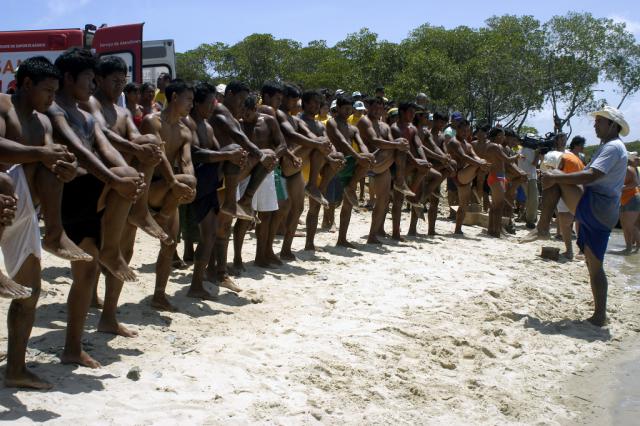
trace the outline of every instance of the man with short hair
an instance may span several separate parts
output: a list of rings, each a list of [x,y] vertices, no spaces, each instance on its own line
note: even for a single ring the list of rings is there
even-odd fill
[[[157,78],[156,88],[153,101],[161,110],[166,108],[168,101],[167,97],[165,93],[166,88],[171,82],[171,76],[167,73],[163,71]]]
[[[318,119],[318,112],[323,104],[322,95],[316,91],[305,91],[302,96],[302,103],[303,111],[299,117],[307,128],[317,137],[327,139],[325,122],[330,118],[328,116],[324,123]],[[333,146],[331,152],[325,158],[326,161],[319,174],[319,182],[318,187],[323,195],[327,194],[329,185],[336,175],[339,170],[344,166],[344,154],[337,152]],[[309,207],[306,222],[306,237],[305,250],[315,250],[315,246],[314,241],[317,230],[319,214],[321,204],[312,198],[309,198]]]
[[[44,114],[51,105],[59,85],[60,71],[47,59],[41,56],[29,58],[22,62],[16,74],[16,92],[13,96],[0,94],[0,161],[6,165],[13,164],[6,173],[0,173],[0,242],[7,272],[16,282],[0,274],[0,297],[15,299],[10,303],[7,321],[8,328],[7,359],[5,382],[6,387],[22,387],[40,389],[50,389],[51,385],[26,369],[25,353],[35,317],[35,311],[41,287],[41,248],[39,224],[35,207],[40,204],[45,221],[46,232],[44,243],[45,249],[62,258],[87,261],[93,258],[79,247],[68,237],[63,228],[60,212],[63,184],[74,178],[77,171],[75,157],[66,147],[53,143],[51,122]]]
[[[71,261],[73,282],[68,296],[67,311],[68,320],[64,352],[61,357],[62,362],[97,368],[101,365],[82,349],[82,336],[87,313],[99,275],[101,265],[120,281],[134,281],[136,276],[123,257],[121,243],[130,208],[144,190],[144,177],[127,163],[102,132],[102,128],[90,114],[80,109],[78,104],[89,100],[93,87],[97,59],[89,50],[78,48],[70,48],[57,58],[55,64],[61,73],[60,86],[53,104],[47,111],[53,125],[55,139],[67,145],[79,161],[78,175],[64,186],[62,202],[62,220],[66,233],[81,248],[93,257],[92,261]]]
[[[255,259],[255,265],[266,268],[279,266],[280,262],[273,260],[277,258],[273,253],[273,244],[276,231],[273,218],[279,208],[274,173],[272,169],[258,188],[252,199],[252,208],[258,212],[259,221],[256,225],[256,237],[257,243]],[[253,95],[249,95],[245,100],[241,125],[247,137],[261,149],[274,151],[278,159],[282,157],[287,149],[285,139],[280,131],[278,122],[273,116],[257,112],[257,98]],[[233,233],[234,247],[234,269],[239,272],[244,271],[242,259],[242,249],[244,238],[250,226],[250,222],[241,220],[236,222]],[[239,195],[243,192],[244,188],[240,188]],[[246,186],[241,183],[241,187]]]
[[[590,114],[595,118],[595,132],[601,143],[584,170],[574,173],[565,173],[555,170],[543,171],[541,175],[542,195],[542,208],[536,231],[526,241],[534,239],[548,239],[550,235],[549,229],[554,210],[559,199],[563,200],[579,224],[577,244],[585,255],[594,301],[594,314],[587,320],[599,328],[606,323],[606,309],[608,284],[603,264],[611,230],[616,224],[619,218],[620,198],[627,169],[627,151],[619,136],[628,136],[629,126],[621,112],[614,107],[606,106],[600,110]]]
[[[249,94],[249,88],[244,82],[232,81],[226,86],[224,101],[216,105],[210,120],[216,138],[222,147],[232,144],[239,144],[248,154],[246,162],[242,169],[235,165],[225,162],[225,185],[224,200],[218,225],[215,249],[216,255],[216,280],[218,285],[237,292],[242,290],[231,280],[227,272],[227,254],[232,222],[234,217],[243,220],[255,220],[252,205],[253,196],[263,181],[275,166],[278,159],[276,153],[271,150],[262,150],[247,137],[243,131],[239,121],[242,117],[245,101]],[[249,176],[248,183],[241,198],[237,201],[237,190],[239,182]]]
[[[356,186],[361,179],[366,176],[376,158],[368,150],[361,138],[357,128],[349,124],[347,120],[353,111],[353,100],[349,97],[340,96],[337,100],[337,111],[335,116],[327,122],[327,136],[336,149],[345,156],[346,166],[337,174],[344,184],[344,194],[340,217],[339,233],[337,245],[349,248],[356,248],[347,241],[347,233],[353,207],[358,205]]]
[[[142,133],[153,135],[163,143],[164,153],[160,162],[155,168],[149,191],[149,207],[156,211],[154,218],[169,237],[160,247],[156,263],[156,279],[154,293],[151,300],[151,306],[159,310],[175,311],[175,307],[169,302],[166,293],[166,288],[176,248],[179,228],[178,207],[183,204],[191,203],[195,197],[196,180],[191,155],[191,148],[194,134],[184,120],[192,109],[194,96],[193,87],[182,80],[176,79],[166,86],[165,91],[167,103],[163,110],[145,117],[141,126]]]
[[[446,143],[446,147],[448,152],[457,164],[456,174],[452,177],[458,190],[459,204],[456,216],[456,223],[454,233],[463,236],[462,227],[471,196],[471,183],[476,176],[479,169],[488,170],[490,165],[487,161],[477,156],[470,143],[466,140],[471,134],[469,122],[463,118],[457,122],[455,132]]]
[[[377,238],[383,228],[386,212],[389,202],[391,187],[395,191],[407,196],[415,195],[406,184],[405,172],[409,147],[409,140],[402,138],[392,139],[390,126],[380,120],[384,109],[384,102],[381,97],[367,99],[368,113],[358,121],[357,127],[364,143],[375,157],[375,162],[372,168],[373,176],[373,191],[376,200],[372,211],[371,225],[367,244],[381,244],[380,240]],[[390,169],[395,164],[395,177],[392,185],[392,179]]]
[[[199,83],[194,88],[194,104],[189,116],[183,120],[193,131],[191,152],[196,180],[196,195],[194,201],[186,206],[187,218],[198,226],[200,239],[194,254],[194,270],[190,287],[187,293],[188,297],[210,300],[214,297],[204,287],[207,267],[209,267],[210,275],[214,275],[216,258],[213,250],[216,240],[219,210],[219,204],[217,192],[222,182],[224,163],[228,162],[242,170],[247,160],[247,152],[236,144],[231,144],[221,147],[214,134],[213,129],[208,120],[213,111],[216,89],[208,83]]]

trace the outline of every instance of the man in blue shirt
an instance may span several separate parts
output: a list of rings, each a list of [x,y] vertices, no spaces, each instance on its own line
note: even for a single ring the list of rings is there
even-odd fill
[[[555,206],[561,197],[579,224],[578,239],[577,244],[585,254],[595,305],[594,315],[587,320],[597,326],[603,326],[606,320],[607,280],[603,266],[603,261],[611,230],[617,223],[620,205],[620,196],[625,177],[627,160],[627,151],[619,137],[628,135],[629,127],[621,112],[614,108],[607,106],[591,114],[595,119],[595,134],[602,142],[585,169],[579,172],[567,174],[554,170],[542,172],[542,186],[543,192],[542,209],[536,231],[526,240],[549,239],[549,228]]]

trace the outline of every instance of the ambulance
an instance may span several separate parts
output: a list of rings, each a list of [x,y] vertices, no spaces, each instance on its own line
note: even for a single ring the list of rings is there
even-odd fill
[[[15,72],[21,61],[33,56],[45,56],[53,62],[62,52],[71,47],[83,47],[91,49],[97,56],[113,55],[121,57],[129,68],[128,79],[139,83],[155,81],[160,73],[165,72],[176,78],[174,40],[163,40],[143,41],[143,23],[123,25],[96,27],[90,24],[83,29],[60,29],[0,32],[0,93],[6,93],[15,88]]]

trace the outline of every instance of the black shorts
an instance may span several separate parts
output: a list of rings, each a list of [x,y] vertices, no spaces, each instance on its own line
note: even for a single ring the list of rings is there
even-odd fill
[[[98,211],[98,202],[105,186],[104,183],[91,174],[79,176],[64,185],[61,209],[61,214],[63,227],[67,235],[75,244],[79,244],[85,238],[93,238],[99,248],[101,241],[101,220],[103,211]]]
[[[195,166],[195,176],[197,180],[196,189],[196,198],[189,206],[191,217],[196,223],[200,223],[212,209],[217,215],[219,212],[219,204],[217,192],[221,185],[221,180],[219,177],[219,165],[222,163],[200,163]]]

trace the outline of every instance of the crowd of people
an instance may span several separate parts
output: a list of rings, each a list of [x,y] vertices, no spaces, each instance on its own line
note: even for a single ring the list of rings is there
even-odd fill
[[[602,265],[610,230],[617,223],[622,195],[622,222],[630,251],[639,245],[637,222],[640,203],[637,172],[618,136],[628,134],[628,125],[618,110],[608,107],[595,113],[595,131],[602,144],[586,168],[579,154],[585,140],[576,136],[565,154],[566,135],[557,134],[554,155],[521,148],[521,140],[514,130],[471,122],[461,112],[444,113],[430,109],[427,94],[419,93],[415,100],[396,102],[388,100],[381,86],[370,96],[338,90],[302,90],[294,84],[266,82],[257,94],[239,80],[216,86],[201,82],[192,84],[161,74],[156,85],[127,83],[127,65],[118,57],[97,58],[87,49],[71,48],[52,62],[43,57],[31,57],[18,68],[16,94],[0,96],[0,161],[7,165],[0,175],[0,240],[7,276],[0,275],[0,295],[12,299],[8,317],[7,386],[46,389],[51,386],[25,368],[25,353],[34,320],[41,282],[41,248],[70,262],[73,281],[68,295],[66,341],[60,361],[96,368],[101,365],[81,348],[86,316],[91,304],[102,307],[98,331],[130,337],[137,335],[116,320],[118,300],[124,282],[136,281],[136,273],[130,266],[137,228],[159,240],[152,306],[159,310],[175,311],[165,291],[172,268],[184,262],[175,253],[180,235],[185,241],[185,258],[193,257],[193,275],[187,296],[212,301],[213,297],[205,282],[237,292],[242,291],[230,276],[244,271],[242,251],[247,232],[255,226],[256,243],[255,266],[272,269],[297,258],[291,248],[307,201],[304,250],[315,250],[317,228],[334,228],[336,208],[340,207],[336,245],[353,249],[348,228],[353,210],[362,208],[357,186],[368,180],[371,218],[367,244],[383,244],[385,237],[402,241],[401,220],[405,204],[410,211],[408,236],[417,236],[417,221],[426,220],[429,235],[434,235],[445,181],[456,235],[462,235],[467,212],[488,210],[488,235],[497,238],[514,231],[514,218],[535,229],[527,240],[547,238],[555,211],[562,236],[568,238],[566,257],[572,257],[570,233],[574,220],[579,225],[577,242],[587,261],[596,305],[591,322],[601,327],[606,319],[606,279]],[[95,291],[101,273],[106,277],[104,301]],[[233,235],[233,264],[227,265],[228,245]],[[543,192],[540,216],[537,222],[539,188]],[[386,215],[391,215],[392,231],[385,230]],[[40,236],[39,217],[44,221],[44,238]],[[279,252],[275,249],[277,234],[282,236]]]

